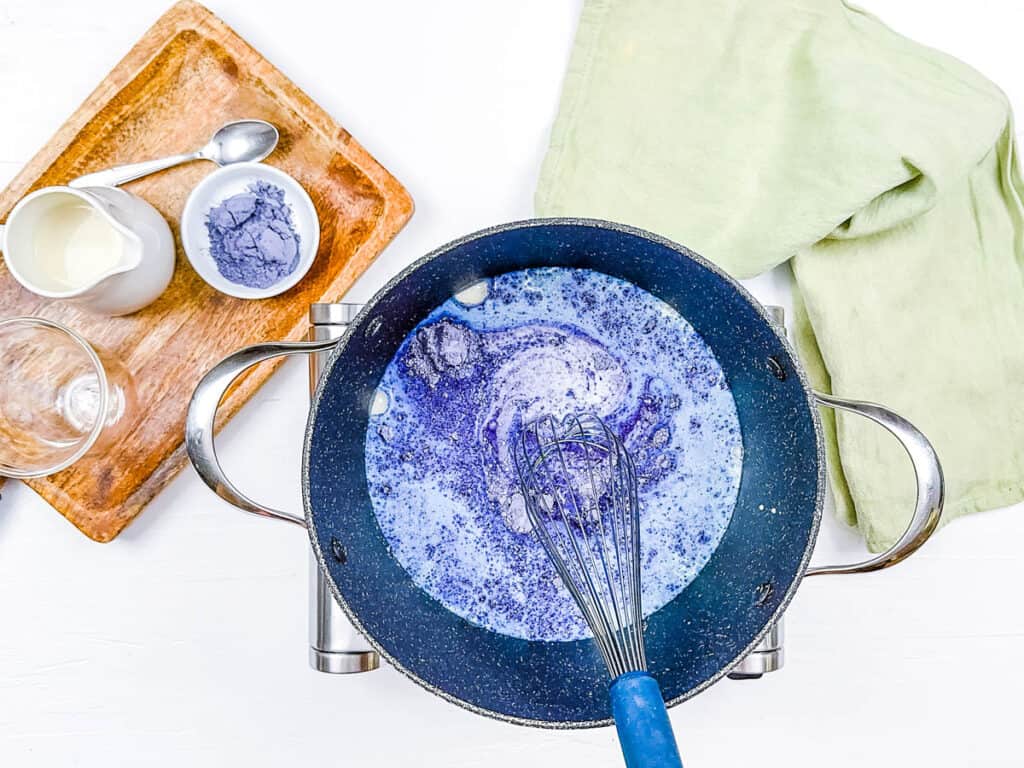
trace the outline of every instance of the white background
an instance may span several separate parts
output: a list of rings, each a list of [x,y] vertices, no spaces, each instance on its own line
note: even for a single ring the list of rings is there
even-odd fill
[[[234,512],[202,486],[190,468],[179,477],[118,540],[105,546],[89,542],[23,485],[9,483],[0,502],[0,766],[247,765],[619,766],[613,731],[551,732],[508,725],[467,713],[427,693],[390,669],[348,678],[313,673],[306,663],[307,541],[301,530]],[[1023,664],[1024,507],[964,519],[941,531],[919,556],[884,574],[814,579],[803,585],[788,615],[787,667],[759,682],[723,682],[671,712],[687,766],[987,766],[1024,764],[1020,741]],[[407,186],[417,202],[416,216],[347,298],[363,301],[407,262],[451,238],[497,222],[527,217],[579,10],[578,0],[392,2],[221,0],[212,7],[347,128]],[[0,182],[12,178],[164,9],[164,0],[0,1]],[[1024,113],[1024,67],[1019,46],[1024,16],[1019,0],[863,0],[899,31],[960,56],[999,83]],[[268,501],[299,510],[299,456],[305,416],[306,371],[302,361],[286,365],[225,431],[221,443],[224,462],[243,488]],[[861,557],[859,540],[829,517],[825,522],[815,562]],[[783,281],[772,275],[753,284],[762,299],[777,300]]]

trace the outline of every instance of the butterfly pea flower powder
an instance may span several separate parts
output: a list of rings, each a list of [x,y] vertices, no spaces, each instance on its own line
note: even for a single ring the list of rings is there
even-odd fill
[[[229,197],[209,210],[206,222],[210,243],[210,252],[220,273],[231,282],[254,288],[267,288],[277,283],[294,271],[298,265],[300,239],[293,225],[291,209],[284,199],[284,189],[263,181],[256,181],[248,186],[247,191]]]

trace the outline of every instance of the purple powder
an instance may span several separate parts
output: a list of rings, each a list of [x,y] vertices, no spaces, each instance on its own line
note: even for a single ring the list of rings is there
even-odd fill
[[[290,207],[284,200],[284,190],[263,180],[249,184],[248,191],[228,197],[208,212],[206,224],[211,247],[210,251],[220,273],[229,281],[254,288],[268,288],[294,271],[298,264],[300,239],[293,226]]]

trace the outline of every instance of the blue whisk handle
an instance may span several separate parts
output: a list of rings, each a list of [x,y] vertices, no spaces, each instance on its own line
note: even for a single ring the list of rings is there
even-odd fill
[[[627,768],[683,768],[665,705],[658,684],[652,676],[645,672],[628,672],[614,680],[610,689],[612,710],[623,754]]]

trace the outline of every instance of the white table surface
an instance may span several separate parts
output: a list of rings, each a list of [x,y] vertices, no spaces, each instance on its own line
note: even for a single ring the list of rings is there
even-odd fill
[[[613,731],[551,732],[508,725],[468,713],[427,693],[390,669],[346,678],[318,674],[307,668],[307,540],[300,530],[242,515],[212,495],[189,469],[170,485],[121,537],[107,546],[91,543],[22,484],[9,483],[0,502],[0,766],[247,765],[619,766]],[[880,575],[813,579],[802,587],[787,616],[787,667],[757,682],[723,682],[671,712],[687,766],[1021,765],[1020,698],[1024,685],[1024,611],[1019,590],[1024,574],[1024,506],[957,521],[906,564]],[[409,188],[418,206],[412,221],[347,298],[363,301],[402,267],[438,244],[490,224],[527,217],[579,9],[579,0],[484,1],[218,0],[212,8],[339,120]],[[164,9],[165,0],[0,0],[0,182],[12,177]],[[863,0],[898,30],[960,56],[997,81],[1024,112],[1024,68],[1019,47],[1024,11],[1018,0]],[[297,511],[306,375],[302,361],[286,364],[225,431],[221,441],[223,461],[246,491]],[[829,517],[823,527],[816,563],[862,556],[860,541]],[[753,282],[754,292],[769,302],[785,295],[784,279],[774,274]]]

